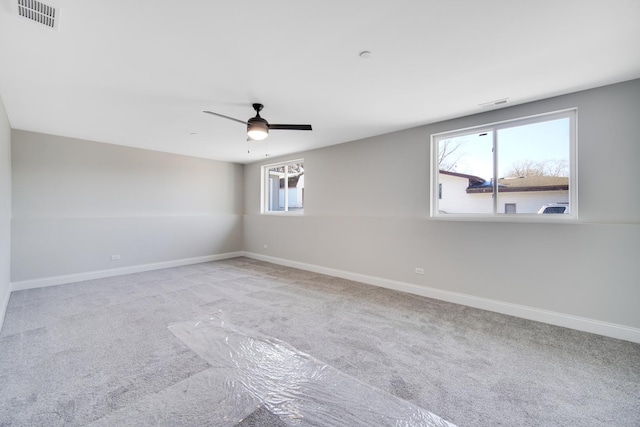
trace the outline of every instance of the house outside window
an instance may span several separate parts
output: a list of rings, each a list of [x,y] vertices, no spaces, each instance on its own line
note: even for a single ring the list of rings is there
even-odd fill
[[[574,206],[561,216],[555,215],[556,219],[573,219],[577,218],[576,139],[576,109],[563,111],[432,135],[432,218],[478,218],[499,219],[506,214],[512,217],[543,219],[549,215],[539,215],[543,206],[553,205]],[[442,191],[443,185],[447,187],[446,195]]]
[[[304,208],[304,160],[300,159],[287,162],[262,166],[262,170],[261,213],[277,213],[294,212],[301,213]]]

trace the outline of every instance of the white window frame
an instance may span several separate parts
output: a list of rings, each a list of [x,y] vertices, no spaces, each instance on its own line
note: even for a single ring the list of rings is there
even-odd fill
[[[470,127],[432,134],[430,142],[431,161],[430,210],[430,217],[437,220],[470,221],[523,222],[575,222],[578,218],[578,183],[577,126],[578,114],[577,107],[556,111]],[[568,117],[570,121],[569,192],[569,199],[571,210],[570,214],[556,215],[526,214],[513,214],[499,213],[499,197],[494,197],[497,193],[498,180],[494,178],[493,201],[493,213],[466,213],[462,214],[440,213],[438,208],[439,204],[439,168],[437,163],[438,155],[438,140],[474,133],[493,132],[493,174],[495,178],[498,174],[498,160],[499,154],[496,149],[497,130],[554,120]]]
[[[304,203],[302,209],[298,209],[294,211],[289,211],[288,200],[288,183],[287,166],[294,164],[300,163],[304,164],[304,159],[296,159],[294,160],[279,162],[261,166],[261,213],[269,215],[301,215],[304,211]],[[276,167],[284,166],[285,176],[284,182],[285,184],[284,191],[284,211],[270,210],[268,209],[269,205],[269,197],[270,193],[268,187],[270,181],[269,172],[270,169]]]

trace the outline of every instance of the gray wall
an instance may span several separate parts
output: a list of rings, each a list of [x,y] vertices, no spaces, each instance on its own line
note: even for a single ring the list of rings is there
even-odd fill
[[[0,96],[0,329],[1,329],[10,293],[10,244],[11,236],[10,232],[11,222],[11,130],[4,104]]]
[[[640,329],[640,194],[637,176],[640,157],[640,79],[619,84],[433,124],[400,132],[296,154],[268,162],[300,158],[305,160],[305,215],[286,217],[260,214],[260,163],[245,166],[244,250],[257,255],[359,274],[486,299]],[[429,219],[430,134],[578,106],[579,222],[571,224],[465,222]],[[414,267],[423,267],[427,273],[423,276],[414,274]]]
[[[11,253],[11,281],[18,282],[34,279],[189,259],[242,251],[243,169],[241,165],[23,131],[12,130],[12,178],[13,210]],[[111,255],[120,255],[121,260],[111,261]]]

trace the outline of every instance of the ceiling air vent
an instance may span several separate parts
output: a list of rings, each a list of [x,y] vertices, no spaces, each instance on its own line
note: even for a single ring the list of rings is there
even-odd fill
[[[59,9],[36,0],[17,0],[17,11],[18,15],[46,26],[57,30],[57,26],[59,18]]]
[[[509,98],[502,98],[504,99],[500,99],[484,103],[480,104],[477,104],[482,108],[488,108],[501,105],[507,103]]]

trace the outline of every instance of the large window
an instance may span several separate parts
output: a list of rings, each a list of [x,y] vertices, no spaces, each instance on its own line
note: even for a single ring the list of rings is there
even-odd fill
[[[431,211],[432,217],[447,218],[481,217],[492,218],[527,218],[547,219],[551,217],[566,219],[577,218],[576,181],[576,109],[552,113],[432,135],[432,161]]]
[[[300,159],[283,163],[267,165],[262,167],[262,207],[261,211],[264,213],[277,212],[302,212],[304,205],[304,161]]]

